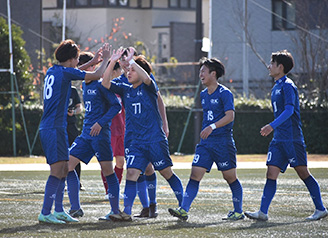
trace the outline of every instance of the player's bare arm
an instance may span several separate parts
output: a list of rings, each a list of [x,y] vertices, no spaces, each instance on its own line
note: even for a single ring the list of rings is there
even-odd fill
[[[123,48],[119,48],[117,51],[113,50],[113,52],[110,59],[110,63],[106,69],[104,75],[103,74],[102,86],[103,86],[108,89],[110,89],[111,83],[111,77],[115,64],[120,58],[122,55],[124,51]]]
[[[201,131],[200,136],[203,139],[207,139],[208,137],[212,132],[214,130],[217,128],[222,127],[228,124],[234,120],[234,110],[229,110],[225,112],[225,116],[221,118],[221,119],[214,123],[209,126],[208,126]]]
[[[110,48],[108,43],[105,43],[102,48],[102,58],[103,60],[99,68],[96,70],[92,72],[86,72],[85,79],[86,83],[87,82],[91,80],[97,80],[102,77],[103,74],[106,68],[108,61],[110,57]]]
[[[136,71],[140,78],[146,85],[150,85],[152,81],[149,74],[140,66],[134,62],[133,58],[134,54],[134,48],[132,47],[130,47],[126,57],[125,60],[129,62],[131,67]]]

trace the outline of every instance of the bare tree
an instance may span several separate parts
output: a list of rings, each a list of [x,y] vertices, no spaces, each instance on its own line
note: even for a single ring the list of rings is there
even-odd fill
[[[295,49],[298,59],[300,59],[300,70],[297,76],[298,84],[304,89],[305,97],[310,100],[312,104],[320,105],[325,101],[327,104],[328,76],[328,14],[327,16],[328,8],[328,0],[294,0],[296,21],[296,34],[290,34],[291,38],[295,45]]]

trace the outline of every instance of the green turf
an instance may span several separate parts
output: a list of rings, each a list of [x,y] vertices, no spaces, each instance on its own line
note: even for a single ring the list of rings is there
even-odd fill
[[[215,170],[205,176],[201,183],[199,192],[197,197],[192,205],[187,222],[180,222],[175,218],[170,216],[166,209],[177,207],[177,202],[167,182],[158,173],[158,185],[157,196],[159,215],[157,219],[141,219],[128,223],[99,222],[97,218],[109,213],[109,202],[104,200],[104,190],[99,171],[82,171],[82,181],[87,190],[80,193],[80,198],[85,214],[78,224],[52,225],[46,225],[37,223],[37,217],[42,207],[44,187],[49,172],[0,172],[0,237],[7,237],[139,237],[285,237],[328,237],[328,218],[313,222],[305,222],[304,218],[313,213],[314,206],[305,186],[292,169],[288,169],[285,174],[281,174],[278,181],[277,192],[269,210],[269,222],[255,222],[248,219],[235,222],[224,221],[220,219],[232,209],[231,194],[229,187],[223,179],[221,174]],[[244,210],[258,210],[265,180],[265,169],[238,169],[238,175],[244,189]],[[311,169],[311,171],[320,184],[325,205],[328,199],[327,186],[328,182],[327,169]],[[175,170],[185,187],[188,181],[190,170]],[[133,213],[137,213],[142,209],[138,197],[133,208]],[[64,204],[65,208],[69,210],[69,200],[65,193]],[[123,190],[124,184],[123,180],[121,187]]]

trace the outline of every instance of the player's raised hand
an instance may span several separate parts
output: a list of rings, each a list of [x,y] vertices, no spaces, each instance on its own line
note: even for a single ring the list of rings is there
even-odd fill
[[[102,48],[102,56],[103,60],[107,60],[108,61],[111,56],[111,48],[109,44],[107,43],[105,43]]]
[[[133,47],[129,47],[128,49],[129,49],[127,52],[127,56],[125,57],[125,61],[129,62],[132,58],[133,59],[134,54],[135,50]]]
[[[114,49],[111,57],[111,61],[115,61],[114,62],[118,61],[121,57],[124,51],[124,50],[121,46],[120,48],[115,51]]]

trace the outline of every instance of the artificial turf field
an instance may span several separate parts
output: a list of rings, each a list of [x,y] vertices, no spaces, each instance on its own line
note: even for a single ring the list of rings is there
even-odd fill
[[[159,216],[155,219],[135,219],[131,222],[99,222],[97,218],[109,213],[109,202],[104,199],[104,190],[99,171],[82,171],[82,181],[87,190],[80,193],[81,204],[85,214],[77,224],[52,225],[38,223],[37,217],[42,207],[44,188],[49,171],[27,171],[22,172],[0,171],[0,237],[135,237],[328,237],[328,217],[319,221],[307,222],[303,219],[314,212],[314,206],[306,188],[293,169],[288,169],[285,174],[281,174],[278,180],[277,191],[269,210],[269,222],[257,222],[247,219],[234,222],[222,221],[221,217],[225,216],[232,207],[230,188],[223,179],[221,173],[214,169],[210,173],[206,174],[200,185],[200,190],[189,212],[189,218],[187,222],[182,222],[169,215],[166,209],[177,207],[177,202],[167,182],[157,173],[158,182],[157,197]],[[244,190],[244,210],[258,210],[265,181],[265,169],[238,169],[237,173]],[[309,169],[320,184],[324,205],[328,206],[328,168]],[[175,171],[182,181],[184,188],[187,184],[191,169],[180,169]],[[138,198],[136,198],[132,213],[138,213],[142,208]],[[69,210],[69,200],[65,193],[64,207]],[[122,192],[125,183],[123,179],[121,186]],[[124,203],[121,199],[121,209]]]

